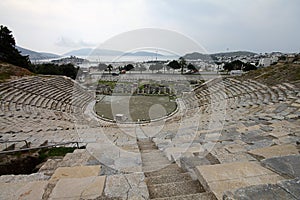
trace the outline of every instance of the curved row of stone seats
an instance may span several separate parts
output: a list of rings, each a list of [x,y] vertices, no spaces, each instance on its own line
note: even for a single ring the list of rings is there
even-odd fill
[[[295,98],[295,91],[286,89],[285,87],[285,91],[280,93],[272,88],[266,86],[262,84],[258,83],[254,81],[248,81],[244,83],[239,82],[235,81],[233,82],[229,82],[228,79],[223,80],[224,84],[222,87],[215,86],[211,91],[211,86],[203,90],[196,89],[195,93],[198,99],[199,105],[208,104],[211,100],[218,101],[225,98],[229,99],[231,98],[235,98],[246,100],[250,103],[261,104],[275,103],[280,100],[284,100],[284,94],[289,93],[289,98]],[[187,98],[185,101],[188,105],[195,100],[191,98]],[[225,90],[226,95],[224,95],[222,89],[226,89]],[[284,86],[279,86],[282,87]]]
[[[212,87],[201,87],[196,89],[194,94],[185,94],[183,101],[189,110],[183,113],[181,120],[179,116],[177,121],[173,119],[166,121],[164,128],[152,138],[161,151],[171,160],[174,161],[184,169],[188,171],[204,185],[207,190],[211,191],[220,199],[227,190],[259,184],[274,183],[284,179],[281,174],[271,170],[271,171],[260,165],[261,160],[276,156],[280,159],[281,156],[297,155],[299,158],[299,152],[300,134],[299,130],[300,116],[300,110],[299,89],[291,84],[282,84],[270,87],[252,80],[246,81],[240,81],[232,79],[225,79],[214,83],[216,84]],[[227,104],[224,122],[222,119],[213,119],[215,112],[223,112],[222,103]],[[196,116],[189,124],[183,120],[190,114]],[[223,123],[218,130],[212,125],[219,123]],[[195,109],[195,99],[197,97],[199,109]],[[225,96],[222,92],[223,83],[225,86]],[[291,163],[296,166],[300,164],[298,159],[297,163]],[[201,113],[197,116],[197,110]],[[253,168],[253,172],[248,171]],[[196,118],[199,120],[197,124]]]
[[[10,102],[14,99],[17,101],[18,97],[23,93],[27,94],[20,102],[15,102],[17,103],[34,106],[57,110],[66,111],[66,112],[71,111],[70,106],[83,107],[86,103],[92,99],[92,95],[87,92],[73,81],[68,79],[64,77],[44,78],[40,77],[35,77],[31,78],[24,78],[27,80],[20,83],[16,83],[16,81],[9,82],[1,84],[1,93],[0,93],[2,101]],[[63,79],[63,83],[68,83],[66,88],[63,84],[57,85],[52,84],[51,82],[60,81]],[[49,78],[51,81],[49,85],[48,82]],[[60,103],[55,104],[55,101],[60,102]],[[57,87],[59,86],[64,86],[61,88]]]
[[[39,146],[44,139],[46,139],[50,142],[73,141],[76,137],[78,140],[76,129],[84,127],[79,124],[85,124],[87,123],[83,112],[88,103],[93,99],[93,95],[88,92],[79,85],[69,78],[57,76],[42,76],[40,77],[28,77],[6,82],[0,84],[0,122],[1,126],[0,131],[0,138],[9,140],[14,139],[25,139],[32,143],[33,146]],[[69,137],[64,134],[73,131],[74,133],[72,137]],[[75,127],[75,115],[77,119],[76,123],[79,126]],[[54,133],[51,137],[50,133]]]
[[[245,116],[258,116],[263,119],[282,119],[286,118],[288,119],[292,117],[296,118],[300,116],[299,107],[300,109],[300,104],[293,103],[296,105],[290,104],[294,101],[288,103],[291,105],[275,104],[279,101],[272,101],[272,99],[276,99],[276,93],[268,87],[264,85],[260,84],[256,84],[256,82],[252,81],[249,88],[247,82],[244,86],[240,81],[233,81],[238,88],[238,85],[243,85],[242,89],[248,87],[247,93],[226,99],[226,102],[231,109],[227,109],[226,114],[228,118],[227,121],[234,120],[241,120],[245,119]],[[201,121],[202,125],[201,129],[205,130],[207,125],[207,120],[212,112],[211,105],[209,103],[200,105],[204,120]],[[290,98],[293,99],[298,95],[295,91],[291,90],[286,91],[290,94]],[[210,95],[217,99],[217,102],[221,102],[221,95]],[[239,94],[236,89],[234,92],[227,88],[226,89],[230,91],[234,94]],[[267,91],[263,93],[259,91],[263,88]],[[242,104],[246,101],[250,101],[248,105]],[[293,89],[293,85],[290,85],[289,89]],[[231,86],[230,85],[227,80],[227,86]],[[218,104],[214,104],[216,105],[212,107],[218,107]],[[274,94],[271,93],[274,92]],[[176,128],[173,129],[176,130]]]

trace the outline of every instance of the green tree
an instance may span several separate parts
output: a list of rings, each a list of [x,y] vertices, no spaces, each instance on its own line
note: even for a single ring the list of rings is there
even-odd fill
[[[235,60],[229,63],[226,63],[223,68],[225,68],[223,69],[229,71],[236,70],[241,70],[245,71],[256,70],[257,68],[257,67],[249,63],[245,63],[239,60]]]
[[[126,64],[128,65],[124,66],[124,70],[129,71],[135,67],[131,64]]]
[[[186,60],[182,57],[180,57],[179,60],[179,64],[181,68],[181,74],[183,74],[183,71],[184,69],[187,65]]]
[[[256,70],[257,68],[257,67],[249,63],[246,63],[243,68],[242,70],[245,71]]]
[[[153,65],[150,65],[149,70],[153,71],[152,72],[152,74],[154,70],[160,71],[159,70],[163,69],[163,65],[159,63],[157,63]]]
[[[74,65],[70,63],[68,64],[59,65],[51,63],[47,63],[43,64],[35,65],[35,73],[39,74],[52,75],[63,75],[71,78],[74,79],[76,78],[79,67],[74,67]]]
[[[107,65],[103,63],[99,63],[98,65],[98,69],[99,71],[103,71],[107,69],[109,67]]]
[[[140,71],[141,74],[142,72],[147,70],[147,68],[142,64],[140,64],[136,66],[135,69],[136,71]]]
[[[229,63],[227,63],[223,66],[224,70],[230,71],[235,70],[241,70],[243,65],[245,64],[241,61],[239,60],[235,60]]]
[[[5,26],[1,25],[0,28],[0,59],[1,61],[10,63],[14,65],[28,69],[31,71],[33,70],[33,69],[28,56],[22,56],[18,50],[16,48],[16,43],[11,31]]]
[[[111,72],[113,68],[113,67],[110,63],[107,67],[107,68],[109,72],[110,75],[111,73]]]
[[[174,60],[170,62],[166,65],[169,67],[173,69],[173,70],[178,69],[182,68],[181,67],[179,63],[177,62],[179,61]]]
[[[189,63],[187,66],[187,70],[188,69],[192,71],[197,71],[197,69],[193,64]]]

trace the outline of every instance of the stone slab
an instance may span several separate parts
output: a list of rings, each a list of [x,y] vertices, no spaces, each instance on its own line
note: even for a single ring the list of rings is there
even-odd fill
[[[281,181],[277,184],[281,187],[294,196],[295,198],[300,199],[300,177],[298,177],[298,178],[290,180]]]
[[[263,166],[270,169],[275,172],[284,176],[286,176],[290,178],[300,177],[300,155],[289,155],[291,156],[276,157],[262,160],[261,162]]]
[[[286,131],[273,131],[268,134],[274,137],[279,138],[285,136],[286,136],[291,133],[288,132]]]
[[[239,162],[256,161],[256,159],[247,153],[246,152],[242,152],[232,153],[228,152],[225,148],[220,148],[212,150],[211,154],[216,158],[218,159],[220,163],[224,163]]]
[[[203,188],[199,183],[198,181],[189,180],[189,181],[174,182],[161,184],[149,185],[148,186],[149,193],[150,197],[150,199],[161,198],[169,197],[174,196],[182,195],[195,194],[202,192],[204,192]]]
[[[286,144],[288,145],[276,145],[268,147],[261,148],[249,151],[250,154],[256,157],[264,159],[264,158],[268,158],[284,156],[291,155],[295,155],[299,154],[299,151],[296,146],[295,146],[291,144]]]
[[[149,195],[147,187],[145,181],[145,177],[143,173],[132,173],[130,174],[120,174],[116,175],[108,176],[106,180],[104,193],[106,197],[112,198],[133,199],[149,199]]]
[[[47,184],[47,181],[35,181],[31,182],[25,182],[5,183],[0,183],[0,199],[9,199],[14,200],[12,199],[29,200],[38,200],[42,199],[43,193],[44,195],[45,188]]]
[[[204,192],[204,193],[191,194],[187,195],[174,196],[170,197],[160,198],[155,198],[155,200],[216,200],[215,196],[211,193]]]
[[[94,166],[84,166],[66,167],[60,167],[56,169],[50,180],[53,181],[54,181],[65,178],[80,178],[94,176],[98,176],[100,173],[101,167],[100,165],[96,165]]]
[[[225,191],[238,189],[239,188],[254,185],[271,183],[275,183],[283,178],[271,171],[261,166],[255,162],[233,162],[235,163],[230,163],[211,165],[197,166],[196,171],[198,178],[207,191],[213,192],[218,199],[222,199],[223,194]]]
[[[179,160],[182,154],[187,153],[197,153],[204,152],[204,150],[202,146],[200,145],[196,146],[192,147],[186,146],[188,147],[170,147],[165,150],[166,155],[169,161],[170,160],[175,160],[175,161]],[[192,144],[187,144],[190,145]]]
[[[90,177],[76,178],[64,178],[59,180],[53,190],[50,196],[50,199],[56,200],[57,199],[79,199],[83,198],[85,199],[89,198],[90,199],[94,199],[102,195],[105,183],[106,176],[91,176]]]
[[[227,145],[226,144],[225,149],[231,153],[245,152],[246,150],[244,146],[240,144],[229,144],[231,145]]]
[[[239,200],[243,199],[247,200],[262,199],[283,200],[283,199],[296,200],[296,198],[291,194],[279,186],[275,184],[266,184],[264,185],[256,185],[238,189],[232,192],[226,192],[224,196],[223,197],[224,200]]]
[[[249,126],[239,127],[237,130],[238,132],[243,133],[249,131],[253,131],[261,129],[260,128],[260,126],[258,125],[252,125],[254,126]]]

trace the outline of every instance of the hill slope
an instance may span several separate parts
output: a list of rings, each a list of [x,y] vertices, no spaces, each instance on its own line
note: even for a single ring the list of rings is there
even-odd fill
[[[205,54],[197,52],[187,54],[183,56],[185,59],[192,60],[198,60],[196,59],[206,60],[208,61],[214,59],[216,57],[228,57],[245,56],[251,56],[256,55],[255,53],[246,51],[238,51],[234,52],[227,52],[219,53],[209,54]]]
[[[300,85],[300,64],[288,63],[278,63],[276,65],[264,68],[259,68],[261,69],[251,71],[246,74],[242,75],[241,77],[237,77],[237,79],[243,80],[250,79],[256,80],[260,82],[271,86],[285,82],[294,83],[296,82],[296,85]]]
[[[2,62],[0,62],[0,82],[5,81],[7,79],[11,78],[13,76],[18,76],[18,77],[22,76],[33,75],[33,73],[26,69],[10,64]]]
[[[38,52],[27,49],[17,46],[15,47],[20,51],[22,56],[28,55],[30,59],[31,60],[48,59],[57,58],[61,56],[58,55],[50,53]]]

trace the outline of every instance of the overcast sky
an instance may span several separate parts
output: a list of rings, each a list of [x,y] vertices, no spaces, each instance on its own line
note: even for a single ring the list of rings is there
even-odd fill
[[[112,37],[127,31],[143,28],[157,28],[175,31],[193,39],[205,48],[209,53],[239,50],[247,50],[257,52],[270,52],[274,51],[291,52],[300,52],[300,0],[294,0],[177,0],[94,0],[0,0],[0,23],[12,30],[18,45],[27,48],[38,51],[57,53],[61,54],[70,50],[89,47],[95,47]]]

